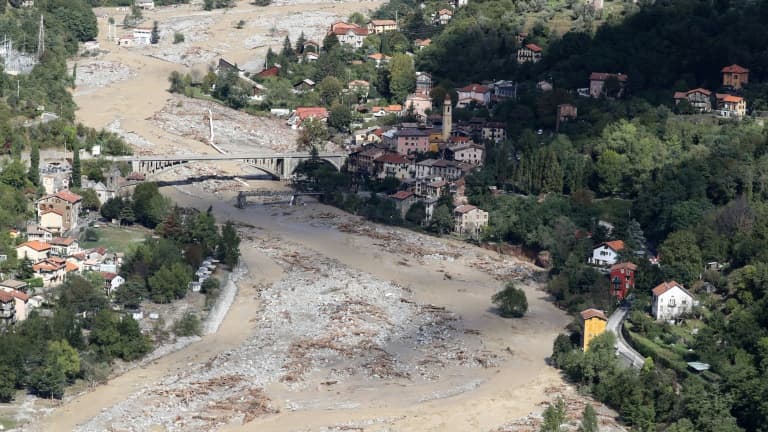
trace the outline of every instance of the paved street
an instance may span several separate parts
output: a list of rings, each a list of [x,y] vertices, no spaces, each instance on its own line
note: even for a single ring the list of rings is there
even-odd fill
[[[609,318],[607,325],[607,330],[613,332],[616,336],[616,346],[618,355],[628,364],[638,369],[642,367],[644,363],[644,357],[632,348],[624,338],[621,331],[623,321],[630,310],[627,308],[621,307],[614,312]]]

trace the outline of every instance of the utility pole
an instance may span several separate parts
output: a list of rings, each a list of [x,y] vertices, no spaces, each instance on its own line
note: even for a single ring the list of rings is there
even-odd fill
[[[37,55],[39,61],[42,57],[45,50],[45,38],[44,21],[44,17],[41,13],[40,22],[38,38],[38,48]]]
[[[20,97],[20,82],[17,78],[17,104]]]

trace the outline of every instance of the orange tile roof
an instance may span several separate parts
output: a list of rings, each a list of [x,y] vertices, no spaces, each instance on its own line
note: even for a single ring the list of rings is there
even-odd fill
[[[398,154],[388,153],[378,157],[373,161],[381,163],[402,164],[409,164],[411,161]]]
[[[625,247],[625,243],[621,240],[613,240],[615,241],[611,241],[605,242],[597,247],[602,246],[604,245],[617,252],[622,251]]]
[[[457,89],[457,91],[462,92],[470,92],[485,93],[490,91],[489,87],[483,85],[477,84],[470,84],[470,85]]]
[[[68,190],[62,190],[53,195],[56,196],[56,197],[74,204],[75,203],[82,200],[81,196],[71,192]]]
[[[0,290],[0,302],[4,303],[8,303],[14,301],[14,297],[11,293],[4,291]]]
[[[541,52],[543,51],[542,48],[535,44],[531,43],[526,45],[525,46],[525,47],[534,52]]]
[[[594,318],[599,318],[606,321],[608,320],[603,311],[597,309],[591,308],[590,308],[581,312],[580,314],[583,320],[588,320]]]
[[[23,247],[27,247],[34,250],[38,252],[48,250],[51,248],[50,244],[36,240],[32,240],[34,241],[29,241],[21,244],[16,247],[16,249]]]
[[[404,200],[413,196],[414,196],[414,193],[409,191],[399,191],[389,196],[391,198],[398,200]]]
[[[398,23],[394,20],[388,20],[384,19],[386,20],[371,20],[371,23],[375,26],[395,25]]]
[[[737,64],[735,64],[728,66],[724,67],[721,71],[723,73],[748,73],[749,69],[744,68]]]
[[[657,297],[663,294],[676,286],[681,288],[685,292],[691,295],[683,286],[675,281],[671,281],[669,282],[663,282],[657,286],[652,290],[653,295]]]
[[[50,245],[65,246],[69,246],[73,244],[76,240],[74,238],[68,237],[56,237],[49,241]]]
[[[312,117],[319,119],[323,119],[328,117],[328,112],[326,108],[322,107],[297,107],[295,111],[296,115],[302,120],[307,118]]]
[[[68,272],[77,271],[79,268],[75,263],[68,261],[67,260],[65,267],[65,271]]]

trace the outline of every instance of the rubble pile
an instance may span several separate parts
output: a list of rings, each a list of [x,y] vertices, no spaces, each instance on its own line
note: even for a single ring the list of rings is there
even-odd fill
[[[470,260],[470,265],[477,269],[493,276],[498,280],[502,281],[513,280],[525,280],[533,278],[538,273],[531,264],[515,259],[499,258],[495,258],[485,255],[479,255]]]
[[[597,413],[600,431],[609,432],[627,432],[617,421],[617,413],[575,391],[573,387],[565,385],[549,387],[544,391],[550,400],[539,403],[538,412],[531,413],[524,417],[513,420],[491,432],[538,432],[543,422],[543,412],[549,404],[560,398],[565,402],[566,410],[566,422],[562,427],[563,432],[578,432],[581,417],[586,404],[592,404]]]
[[[84,89],[88,89],[96,87],[104,87],[113,83],[129,79],[137,75],[129,66],[118,62],[90,59],[86,59],[75,62],[76,72],[76,78],[75,83],[78,93],[83,93]]]
[[[214,140],[219,146],[232,153],[256,152],[266,153],[295,151],[297,136],[296,131],[289,128],[283,121],[266,117],[258,117],[239,111],[231,109],[217,103],[174,95],[166,103],[164,108],[150,117],[151,122],[165,131],[177,135],[205,143],[209,142],[210,134],[209,109],[213,115]]]
[[[451,368],[482,368],[496,366],[495,354],[484,350],[479,333],[464,330],[461,318],[443,307],[417,303],[410,299],[410,293],[401,286],[346,267],[337,261],[278,239],[261,237],[257,229],[244,229],[253,241],[250,245],[272,257],[284,270],[285,277],[272,285],[259,287],[260,310],[256,312],[254,333],[244,345],[210,359],[206,364],[190,367],[134,394],[126,401],[106,410],[78,430],[84,432],[107,430],[111,427],[128,431],[148,430],[155,425],[162,425],[169,431],[192,430],[208,431],[234,421],[247,422],[278,409],[261,390],[268,385],[281,382],[289,389],[298,390],[311,388],[319,383],[336,383],[353,378],[367,380],[394,380],[405,383],[421,380],[435,380]]]

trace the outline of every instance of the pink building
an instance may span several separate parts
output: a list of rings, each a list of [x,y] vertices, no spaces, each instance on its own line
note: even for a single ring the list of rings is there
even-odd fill
[[[425,130],[410,128],[406,128],[397,132],[397,152],[402,155],[427,152],[429,149],[429,132]]]

